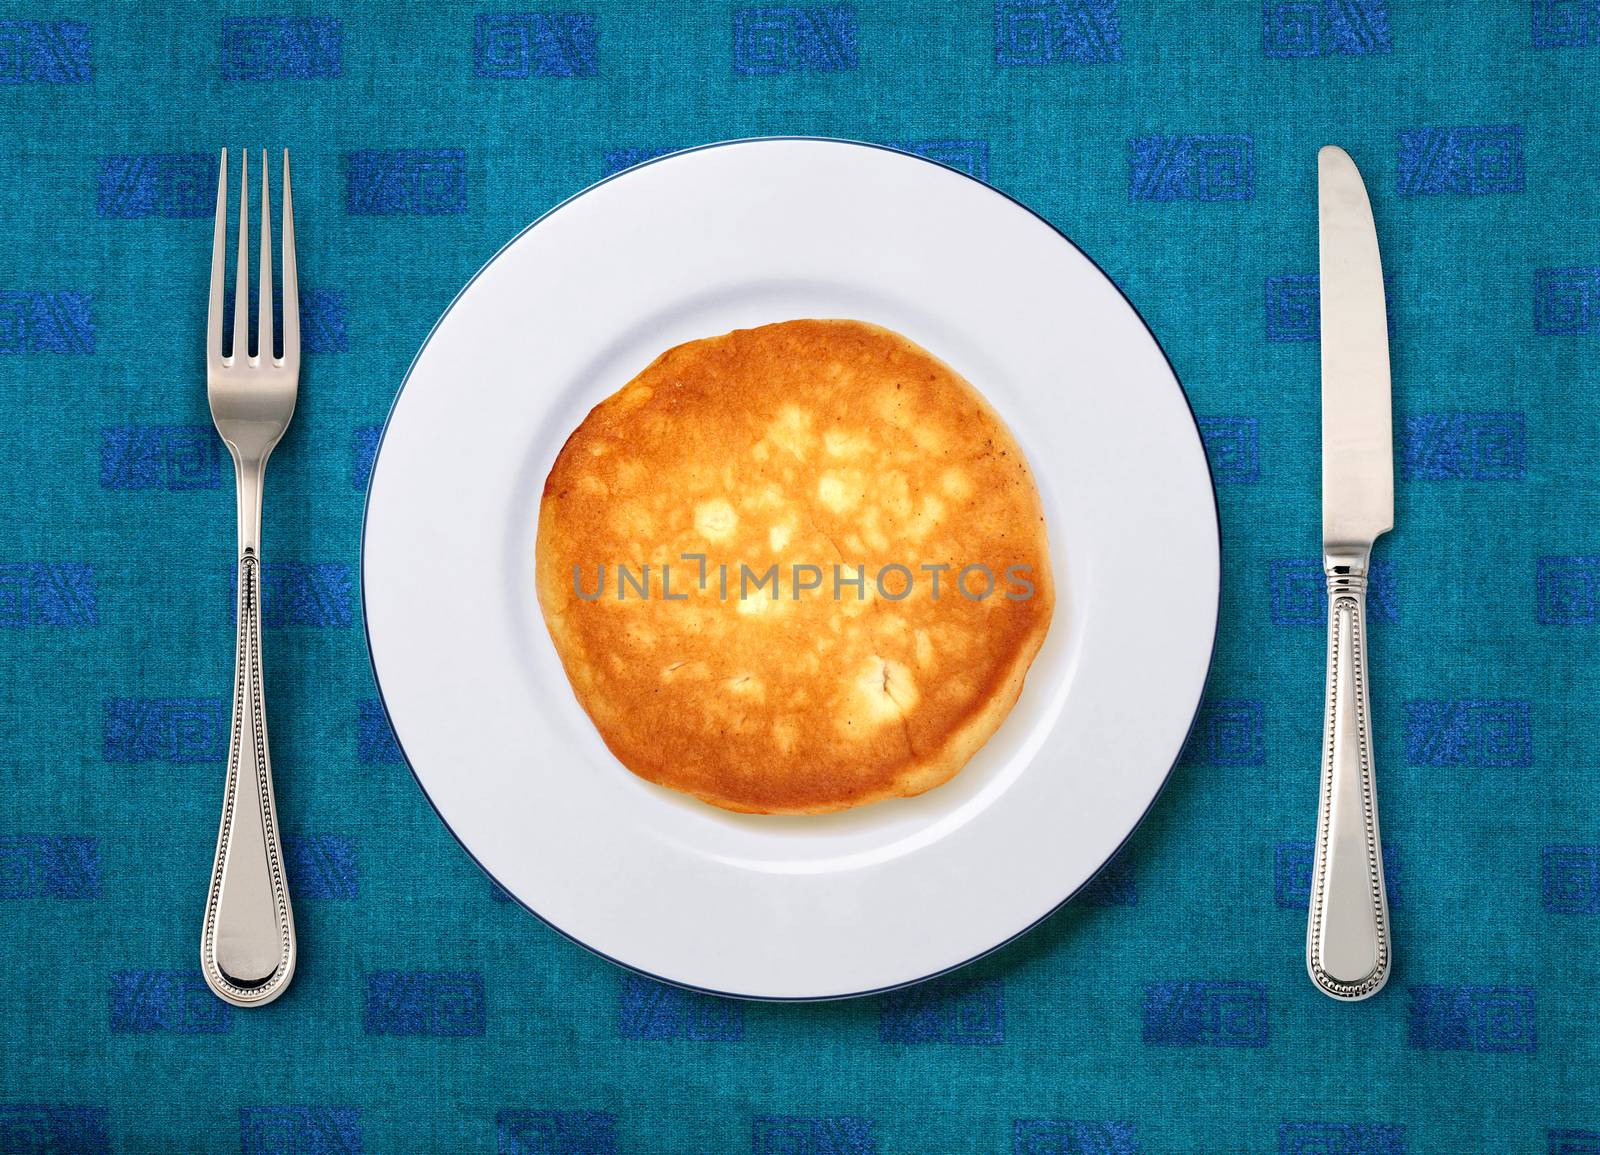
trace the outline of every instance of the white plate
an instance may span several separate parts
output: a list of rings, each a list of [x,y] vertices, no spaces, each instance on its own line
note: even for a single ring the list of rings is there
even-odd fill
[[[980,182],[931,162],[871,145],[793,138],[732,142],[669,156],[596,185],[539,219],[488,263],[449,307],[413,363],[389,417],[372,477],[364,529],[362,587],[369,642],[383,700],[407,761],[448,828],[500,885],[555,928],[600,954],[667,981],[720,993],[774,999],[845,997],[916,981],[977,958],[1032,926],[1085,884],[1129,836],[1165,782],[1194,717],[1214,644],[1220,577],[1216,502],[1195,421],[1160,346],[1114,283],[1046,221]],[[614,759],[575,700],[542,621],[534,590],[534,534],[541,486],[560,446],[590,409],[675,343],[798,317],[854,317],[894,328],[945,360],[984,393],[1023,443],[1042,494],[1060,593],[1054,623],[1013,714],[960,775],[925,795],[810,819],[735,815],[645,783]]]

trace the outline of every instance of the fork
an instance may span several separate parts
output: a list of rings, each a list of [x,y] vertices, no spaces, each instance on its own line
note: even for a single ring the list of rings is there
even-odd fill
[[[297,946],[277,824],[267,738],[262,675],[260,597],[262,495],[266,462],[287,428],[296,404],[300,355],[297,279],[288,151],[284,150],[282,181],[282,357],[274,357],[272,252],[267,154],[262,152],[261,223],[256,355],[251,356],[248,329],[249,199],[248,152],[241,152],[241,191],[232,350],[223,353],[223,290],[227,226],[227,149],[221,151],[206,341],[208,401],[216,428],[235,465],[238,514],[237,620],[235,677],[225,795],[201,938],[202,972],[211,991],[230,1004],[245,1007],[270,1003],[286,990],[295,969]]]

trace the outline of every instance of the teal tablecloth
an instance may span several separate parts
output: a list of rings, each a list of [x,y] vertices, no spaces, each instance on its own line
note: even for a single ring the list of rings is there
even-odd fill
[[[1014,0],[759,7],[607,3],[513,15],[464,5],[258,5],[8,3],[0,16],[0,406],[0,1152],[1075,1152],[1600,1152],[1600,529],[1595,516],[1600,455],[1600,2]],[[1164,344],[1202,420],[1220,492],[1226,570],[1219,651],[1196,737],[1149,820],[1095,888],[1017,944],[948,980],[886,997],[819,1006],[736,1004],[662,987],[586,954],[498,896],[428,808],[386,730],[363,646],[356,574],[362,499],[378,424],[428,327],[477,267],[526,222],[599,177],[664,149],[772,132],[890,141],[966,169],[1034,207],[1081,244],[1126,290]],[[266,516],[268,697],[303,957],[293,989],[270,1010],[232,1011],[210,997],[196,973],[197,920],[215,833],[231,663],[232,477],[207,421],[200,345],[216,150],[223,144],[294,150],[307,353],[298,415],[272,466]],[[1398,961],[1389,989],[1365,1005],[1337,1005],[1312,990],[1301,963],[1322,699],[1314,152],[1329,140],[1346,145],[1368,177],[1390,279],[1398,466],[1397,530],[1379,546],[1373,690]]]

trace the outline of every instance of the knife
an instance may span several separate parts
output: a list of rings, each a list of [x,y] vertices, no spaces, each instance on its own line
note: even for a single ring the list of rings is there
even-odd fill
[[[1307,937],[1307,968],[1312,981],[1327,995],[1348,1002],[1367,998],[1381,990],[1390,973],[1392,950],[1378,820],[1368,688],[1365,599],[1370,555],[1376,538],[1393,527],[1393,468],[1391,394],[1386,307],[1381,263],[1369,198],[1357,166],[1343,149],[1326,145],[1318,154],[1322,400],[1322,474],[1324,561],[1329,597],[1325,741]]]

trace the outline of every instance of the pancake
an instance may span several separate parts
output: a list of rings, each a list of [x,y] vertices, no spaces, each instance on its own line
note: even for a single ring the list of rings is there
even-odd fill
[[[975,389],[930,353],[888,329],[852,320],[792,320],[678,345],[592,410],[560,451],[543,490],[537,536],[537,591],[544,618],[574,692],[612,753],[636,775],[729,810],[812,815],[925,791],[950,779],[998,728],[1015,703],[1052,619],[1054,596],[1042,508],[1027,464],[1012,434]]]

